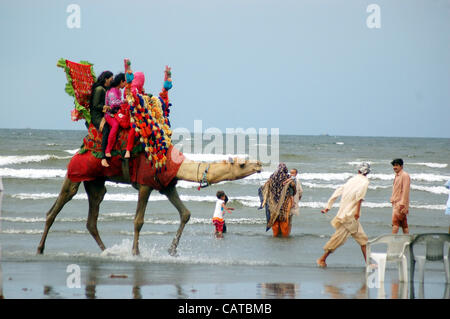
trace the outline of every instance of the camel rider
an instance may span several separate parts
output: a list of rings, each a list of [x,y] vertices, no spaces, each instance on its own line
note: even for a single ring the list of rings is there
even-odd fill
[[[104,126],[105,120],[104,121],[105,102],[106,88],[109,87],[113,79],[113,73],[109,71],[105,71],[101,73],[101,74],[93,85],[92,88],[92,93],[91,97],[90,106],[91,121],[94,126],[98,132],[103,132],[102,143],[102,165],[106,167],[109,166],[106,159],[105,153],[108,142],[109,130],[110,129],[108,125]]]
[[[110,85],[113,79],[113,73],[109,71],[105,71],[101,73],[101,74],[93,85],[92,88],[92,93],[91,97],[90,106],[91,121],[97,130],[101,131],[101,123],[104,116],[104,108],[105,102],[106,90]]]

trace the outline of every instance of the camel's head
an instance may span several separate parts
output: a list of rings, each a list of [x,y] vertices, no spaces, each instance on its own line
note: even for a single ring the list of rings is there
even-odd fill
[[[260,161],[254,160],[250,160],[238,158],[233,158],[235,159],[229,159],[227,163],[231,172],[234,179],[241,179],[256,173],[260,173],[262,169],[262,165]]]

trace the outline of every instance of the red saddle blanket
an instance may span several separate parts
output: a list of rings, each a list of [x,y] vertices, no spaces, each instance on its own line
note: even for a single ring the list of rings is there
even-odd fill
[[[88,134],[83,140],[83,145],[79,153],[83,153],[87,151],[91,151],[94,156],[98,158],[102,158],[102,133],[99,133],[93,124],[91,123],[88,129]],[[119,128],[116,140],[111,153],[113,157],[120,154],[125,152],[126,150],[128,134],[129,134],[129,129]],[[139,142],[135,141],[133,151],[135,153],[144,150]]]
[[[168,186],[171,181],[176,177],[178,170],[185,158],[183,154],[171,145],[168,151],[168,158],[166,167],[159,172],[152,166],[150,161],[146,157],[144,152],[140,152],[129,160],[129,169],[131,182],[150,186],[155,189],[160,190]],[[73,182],[91,181],[103,177],[122,176],[122,156],[113,156],[108,162],[110,166],[106,167],[101,165],[101,158],[94,156],[90,150],[82,153],[78,153],[74,155],[68,165],[67,172],[68,178]]]

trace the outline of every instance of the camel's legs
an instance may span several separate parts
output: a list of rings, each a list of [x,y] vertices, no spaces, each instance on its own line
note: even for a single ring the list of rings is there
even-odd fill
[[[80,184],[80,182],[71,182],[69,178],[66,177],[64,181],[59,195],[57,199],[46,215],[46,220],[43,234],[40,242],[37,249],[37,254],[42,254],[44,251],[46,238],[51,227],[56,217],[61,210],[68,201],[70,201],[77,192]]]
[[[169,247],[169,252],[171,255],[175,255],[178,244],[184,228],[186,224],[190,218],[190,212],[185,206],[179,197],[175,186],[169,186],[168,188],[160,192],[168,197],[169,201],[173,204],[178,211],[180,215],[180,225],[176,234],[175,238],[174,238],[170,248]]]
[[[137,207],[134,222],[134,238],[132,252],[133,255],[140,255],[139,248],[139,233],[144,223],[144,218],[145,212],[149,197],[153,189],[148,186],[144,185],[140,185],[139,190]]]
[[[87,222],[86,226],[89,232],[93,237],[99,246],[101,250],[105,250],[105,246],[102,241],[99,235],[97,227],[97,221],[99,214],[99,208],[102,201],[106,193],[105,182],[104,180],[96,180],[92,181],[85,181],[84,186],[88,197],[89,205],[89,209]]]

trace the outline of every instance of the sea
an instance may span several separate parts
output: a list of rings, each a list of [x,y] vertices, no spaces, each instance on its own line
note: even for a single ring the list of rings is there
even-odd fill
[[[223,182],[198,190],[198,183],[179,181],[177,187],[181,198],[191,213],[191,218],[182,235],[176,257],[170,256],[167,251],[179,226],[179,214],[163,195],[156,191],[151,194],[140,236],[141,256],[132,256],[131,251],[134,229],[133,221],[137,202],[137,191],[129,185],[106,182],[107,192],[101,205],[97,228],[107,249],[102,252],[86,229],[88,207],[87,196],[81,184],[77,195],[60,212],[48,235],[44,255],[36,256],[36,250],[43,231],[46,215],[58,196],[71,157],[78,151],[86,131],[62,130],[0,129],[0,176],[3,187],[0,217],[0,252],[3,269],[4,294],[9,286],[12,297],[25,298],[30,291],[12,284],[15,279],[8,276],[8,271],[21,270],[22,277],[29,278],[36,271],[61,287],[66,287],[66,274],[62,269],[70,264],[81,265],[83,287],[88,285],[89,277],[96,274],[104,279],[113,274],[127,273],[128,279],[140,275],[143,286],[152,287],[143,298],[218,297],[257,298],[267,296],[267,285],[281,282],[294,283],[297,279],[288,272],[292,269],[303,269],[312,276],[310,282],[321,279],[324,273],[316,273],[316,260],[323,252],[322,247],[335,231],[329,223],[339,208],[339,199],[328,215],[320,214],[334,190],[356,174],[358,165],[363,162],[371,163],[370,184],[362,208],[360,221],[370,239],[391,232],[391,206],[389,202],[394,176],[390,160],[401,157],[405,162],[404,169],[411,177],[410,211],[408,219],[411,234],[426,233],[448,233],[450,220],[444,213],[449,192],[443,185],[450,179],[450,138],[423,138],[279,135],[279,161],[299,171],[298,177],[304,190],[300,205],[300,216],[294,216],[290,238],[273,238],[271,230],[267,231],[265,211],[259,209],[258,189],[272,175],[274,166],[264,165],[263,171],[240,180]],[[343,271],[349,279],[356,271],[360,279],[364,276],[364,263],[360,248],[350,237],[347,242],[328,258],[328,268]],[[214,239],[214,227],[211,222],[218,190],[223,190],[229,198],[228,205],[236,209],[226,216],[227,231],[223,239]],[[249,291],[232,286],[220,289],[196,286],[183,294],[176,288],[169,288],[176,282],[181,285],[228,283],[238,284],[250,280],[255,273],[259,273],[257,288]],[[245,158],[246,154],[200,154],[183,150],[185,156],[189,159],[211,162],[234,156]],[[37,298],[53,297],[46,286],[31,295]],[[63,297],[74,298],[90,297],[88,293],[72,294],[61,288]],[[325,293],[323,287],[314,292],[302,294],[314,298],[323,298]],[[123,296],[105,288],[105,296],[132,298],[131,293]],[[59,269],[60,279],[53,278],[51,264]],[[300,295],[299,287],[294,286],[294,298]],[[136,268],[145,273],[135,274]],[[355,284],[355,294],[359,286]],[[158,284],[161,290],[154,289]]]

